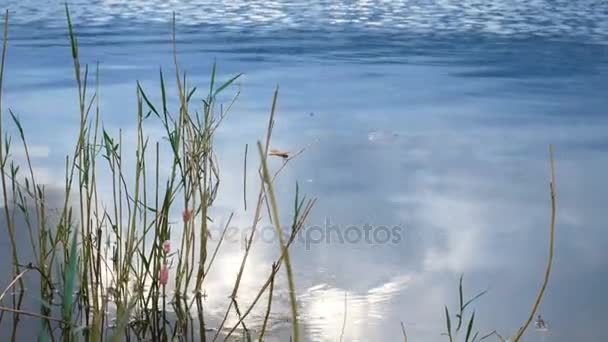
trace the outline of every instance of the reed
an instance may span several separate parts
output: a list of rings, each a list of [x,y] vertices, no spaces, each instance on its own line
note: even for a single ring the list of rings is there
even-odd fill
[[[65,8],[77,98],[78,129],[73,152],[65,157],[65,174],[62,203],[55,218],[47,206],[46,187],[37,180],[29,151],[26,133],[17,113],[9,112],[27,161],[21,166],[12,155],[12,139],[5,134],[2,97],[5,61],[8,49],[8,11],[5,15],[0,74],[0,162],[4,214],[12,251],[13,278],[0,296],[0,323],[6,312],[13,315],[13,340],[18,339],[18,323],[21,316],[37,317],[41,323],[37,339],[44,341],[109,340],[207,340],[208,325],[205,321],[204,284],[221,249],[225,234],[233,216],[229,218],[215,248],[209,242],[210,210],[220,190],[221,174],[215,147],[215,134],[239,96],[238,90],[226,106],[218,104],[218,97],[231,90],[241,74],[235,75],[222,82],[218,81],[216,66],[211,69],[208,92],[189,85],[187,73],[181,71],[178,58],[174,15],[172,41],[177,109],[170,108],[171,97],[162,69],[159,74],[160,103],[154,103],[142,85],[137,81],[134,94],[137,100],[135,142],[125,141],[123,130],[113,134],[102,125],[100,102],[99,67],[91,68],[81,63],[77,34],[67,4]],[[263,328],[259,335],[261,340],[268,323],[276,274],[283,264],[288,269],[293,311],[294,341],[299,339],[294,285],[288,249],[312,209],[315,200],[301,199],[296,191],[292,231],[288,241],[281,239],[281,254],[274,263],[254,302],[241,311],[237,294],[252,245],[255,228],[249,237],[226,315],[237,313],[241,321],[224,336],[222,322],[214,338],[231,336],[239,327],[249,336],[244,320],[262,296],[268,295],[267,311]],[[274,181],[289,160],[271,174],[266,158],[270,144],[278,94],[278,89],[273,95],[271,112],[260,164],[260,187],[253,220],[255,226],[264,217],[264,206],[272,206],[272,220],[280,231],[277,201],[273,192]],[[14,218],[18,214],[25,218],[34,259],[23,262],[18,254]],[[25,293],[24,276],[34,273],[39,280],[37,298],[41,304],[38,310],[22,307],[20,294]],[[164,138],[151,142],[145,128],[155,124],[163,128]],[[180,211],[183,219],[176,225],[169,218]],[[161,163],[164,151],[169,151],[170,164]],[[10,290],[12,298],[10,306],[3,304]],[[101,196],[101,188],[110,195],[109,201]],[[110,183],[100,183],[105,176]],[[134,152],[134,161],[127,157]],[[171,281],[174,290],[167,290]]]

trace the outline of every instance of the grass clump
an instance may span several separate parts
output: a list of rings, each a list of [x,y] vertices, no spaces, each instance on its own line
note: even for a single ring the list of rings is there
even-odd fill
[[[0,166],[5,220],[12,251],[13,279],[0,297],[0,302],[4,301],[9,290],[13,288],[11,305],[0,305],[0,324],[10,312],[13,320],[12,341],[17,339],[18,323],[21,316],[38,317],[40,324],[38,339],[45,341],[106,340],[203,341],[229,337],[236,332],[252,338],[244,320],[267,291],[268,301],[263,329],[255,333],[262,340],[270,313],[277,271],[285,264],[292,306],[293,341],[298,341],[299,335],[293,274],[288,250],[315,203],[314,199],[301,198],[296,189],[294,212],[290,236],[283,238],[273,183],[290,158],[285,159],[282,167],[272,173],[266,162],[274,123],[278,91],[274,93],[265,142],[260,144],[260,188],[254,210],[253,228],[249,234],[226,314],[219,327],[209,327],[205,320],[204,284],[220,249],[232,215],[213,251],[209,242],[210,210],[219,192],[221,176],[213,137],[239,95],[238,90],[227,106],[218,105],[218,96],[231,89],[241,75],[236,75],[223,82],[216,80],[216,66],[212,68],[209,86],[199,103],[194,101],[201,91],[189,85],[187,75],[179,69],[173,16],[173,55],[178,108],[170,110],[170,98],[163,71],[159,74],[161,103],[155,104],[142,85],[137,83],[136,142],[124,142],[122,129],[116,136],[102,126],[99,102],[99,67],[94,68],[95,82],[93,86],[90,67],[81,64],[77,36],[66,4],[66,17],[78,100],[79,126],[73,153],[66,156],[62,206],[52,218],[47,207],[47,188],[37,180],[32,165],[25,131],[16,114],[9,110],[26,155],[26,163],[23,167],[12,156],[11,138],[4,133],[2,109],[2,84],[8,44],[8,10],[5,14],[0,79]],[[270,268],[268,276],[253,302],[241,308],[238,301],[239,286],[265,205],[272,209],[271,219],[280,234],[280,255]],[[15,215],[24,216],[34,260],[21,260],[15,234]],[[35,273],[38,280],[36,297],[41,304],[38,310],[22,307],[25,273]],[[149,121],[157,121],[165,134],[159,141],[150,141],[145,129]],[[228,315],[238,315],[237,325],[226,327]],[[161,164],[162,153],[169,150],[170,164]],[[177,225],[169,220],[177,211],[183,219]],[[126,156],[131,151],[136,155],[132,165]],[[99,183],[104,176],[110,179],[109,185]],[[111,199],[104,202],[102,191]],[[212,338],[208,331],[216,331]]]

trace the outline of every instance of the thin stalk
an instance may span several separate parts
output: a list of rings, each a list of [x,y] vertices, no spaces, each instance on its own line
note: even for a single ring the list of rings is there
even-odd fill
[[[248,148],[248,144],[245,145],[244,160],[243,180],[243,194],[244,210],[247,211],[247,191],[246,193],[247,185],[247,160]]]
[[[344,297],[344,312],[342,326],[340,337],[340,342],[342,342],[344,337],[347,319],[347,293],[345,290]]]
[[[551,207],[549,231],[549,247],[548,258],[542,284],[538,292],[529,315],[523,325],[511,340],[514,342],[519,342],[524,333],[529,326],[533,319],[539,306],[549,281],[554,255],[554,237],[555,229],[556,207],[556,200],[555,175],[553,151],[553,147],[551,144],[549,148],[550,166],[550,191]]]
[[[271,275],[271,279],[267,305],[266,311],[263,322],[258,339],[258,342],[263,342],[263,338],[266,330],[267,325],[271,310],[273,295],[274,284],[275,276],[275,270],[276,266],[274,263],[272,266],[273,273],[272,271]]]
[[[284,262],[286,267],[288,280],[292,319],[293,335],[294,342],[299,342],[299,330],[297,310],[297,304],[295,292],[295,287],[292,267],[288,250],[283,235],[283,231],[281,227],[280,218],[278,214],[278,206],[274,192],[272,183],[266,160],[268,154],[264,154],[263,148],[261,142],[258,141],[258,148],[260,155],[263,172],[263,180],[266,186],[267,192],[269,196],[273,219],[277,234],[278,235],[281,249],[285,256]]]
[[[260,289],[253,300],[248,308],[244,311],[242,315],[239,319],[233,326],[225,338],[228,339],[241,323],[251,312],[270,285],[272,279],[280,269],[283,262],[285,255],[283,251],[279,258],[275,262],[276,267],[274,268],[264,284]],[[288,248],[293,242],[297,236],[316,201],[317,200],[309,200],[304,209],[297,224],[293,228],[291,235],[287,243]]]
[[[14,227],[11,216],[9,211],[8,196],[5,175],[6,174],[5,165],[6,161],[4,140],[3,115],[2,105],[3,93],[4,70],[6,58],[8,39],[8,31],[9,13],[7,9],[5,13],[4,23],[3,38],[2,53],[0,61],[0,174],[1,172],[0,178],[2,182],[2,187],[4,206],[5,219],[7,223],[7,228],[11,245],[13,269],[13,274],[16,275],[20,272],[19,265],[19,260],[17,252],[17,247],[15,238]],[[20,289],[23,289],[23,281],[20,277],[19,282]]]

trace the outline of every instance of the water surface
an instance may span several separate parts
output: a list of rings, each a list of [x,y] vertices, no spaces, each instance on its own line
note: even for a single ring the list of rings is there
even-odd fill
[[[305,146],[308,150],[287,168],[278,190],[288,207],[295,179],[306,193],[319,199],[309,225],[330,225],[345,233],[349,226],[400,227],[399,238],[386,242],[296,244],[293,252],[305,336],[311,341],[335,341],[340,337],[346,299],[345,341],[395,341],[403,321],[412,340],[442,341],[444,303],[456,306],[458,277],[463,273],[468,291],[490,290],[478,303],[476,321],[482,333],[497,330],[508,336],[523,322],[542,279],[546,254],[549,213],[548,178],[548,144],[555,144],[558,199],[555,269],[540,311],[550,326],[547,336],[530,333],[527,341],[599,341],[608,340],[605,286],[608,255],[604,198],[608,185],[605,174],[608,169],[608,2],[598,0],[468,1],[208,1],[71,1],[71,10],[85,63],[100,63],[102,116],[107,129],[123,128],[127,136],[135,127],[135,80],[140,80],[146,89],[157,89],[159,67],[171,71],[170,21],[176,10],[180,61],[195,82],[206,84],[213,61],[217,61],[221,77],[244,71],[240,99],[217,139],[225,180],[218,201],[219,211],[237,210],[237,225],[249,225],[242,207],[242,148],[262,137],[274,86],[281,85],[275,146],[293,151]],[[61,184],[63,159],[75,140],[78,121],[75,90],[62,1],[7,1],[1,7],[11,9],[11,37],[7,66],[5,105],[20,115],[34,145],[36,170],[48,184]],[[214,282],[209,285],[211,315],[221,316],[242,254],[238,243],[219,257]],[[260,243],[244,280],[244,296],[259,287],[276,253],[277,245]],[[281,290],[277,302],[271,338],[279,340],[288,327],[286,290]],[[256,192],[250,187],[251,203]]]

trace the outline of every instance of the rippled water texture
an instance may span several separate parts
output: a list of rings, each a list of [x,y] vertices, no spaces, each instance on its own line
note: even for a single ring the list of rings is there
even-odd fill
[[[168,22],[173,11],[178,11],[181,25],[217,25],[224,28],[241,30],[250,27],[280,30],[288,28],[313,29],[332,29],[341,30],[351,25],[384,32],[449,33],[460,33],[473,32],[503,35],[529,35],[562,39],[566,37],[579,37],[605,43],[608,31],[607,6],[603,1],[586,0],[580,1],[546,0],[524,1],[415,1],[312,1],[306,2],[284,1],[239,1],[225,0],[212,2],[203,0],[193,1],[105,1],[73,1],[75,22],[90,25],[104,25],[120,18],[140,23],[153,21]],[[20,1],[14,9],[17,13],[16,21],[24,23],[43,23],[54,26],[62,25],[63,9],[53,4],[42,6],[36,0]]]

